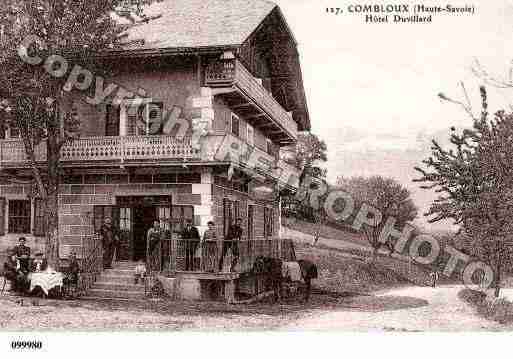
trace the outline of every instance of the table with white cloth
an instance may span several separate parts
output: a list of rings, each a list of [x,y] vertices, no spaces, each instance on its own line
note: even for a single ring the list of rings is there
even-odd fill
[[[37,272],[29,273],[28,278],[30,282],[30,292],[32,292],[36,287],[40,287],[47,296],[51,289],[59,287],[62,288],[63,284],[63,281],[65,277],[63,273],[57,272],[52,272],[45,271],[41,272]]]

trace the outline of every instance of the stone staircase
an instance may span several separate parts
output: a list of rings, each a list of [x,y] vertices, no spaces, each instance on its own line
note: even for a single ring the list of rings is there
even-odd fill
[[[113,268],[104,271],[88,292],[86,298],[105,299],[138,300],[143,300],[145,296],[145,288],[143,283],[134,284],[134,269],[136,265],[136,262],[121,261],[113,263]]]

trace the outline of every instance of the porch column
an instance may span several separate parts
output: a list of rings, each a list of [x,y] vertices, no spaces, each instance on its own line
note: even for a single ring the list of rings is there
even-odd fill
[[[207,222],[214,220],[213,211],[212,186],[213,182],[213,177],[210,169],[205,169],[201,174],[201,184],[192,184],[192,194],[200,195],[201,199],[201,204],[194,206],[195,223],[202,237],[208,227]]]

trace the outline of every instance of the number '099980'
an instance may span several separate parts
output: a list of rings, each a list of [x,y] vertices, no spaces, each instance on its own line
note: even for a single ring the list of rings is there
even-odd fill
[[[37,350],[42,349],[42,342],[40,341],[12,341],[11,344],[11,348],[15,350]]]

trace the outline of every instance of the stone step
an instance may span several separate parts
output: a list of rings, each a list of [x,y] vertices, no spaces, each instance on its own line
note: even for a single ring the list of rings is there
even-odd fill
[[[108,298],[112,298],[135,299],[144,299],[145,296],[144,291],[118,291],[114,290],[96,289],[90,289],[87,294],[91,297]]]
[[[113,264],[113,268],[116,269],[132,269],[136,267],[137,263],[138,262],[114,262]]]
[[[98,282],[118,283],[121,284],[133,284],[133,276],[125,276],[113,275],[101,274],[97,281]]]
[[[106,269],[108,270],[104,270],[102,274],[117,276],[129,277],[133,278],[135,273],[134,270],[122,269]]]
[[[88,295],[80,297],[80,301],[84,301],[105,302],[115,302],[132,303],[141,304],[148,303],[148,299],[146,298],[117,298],[103,297],[99,297]]]
[[[139,284],[135,285],[132,281],[132,284],[124,284],[112,282],[107,282],[99,281],[95,283],[94,283],[92,287],[92,289],[112,290],[121,291],[134,291],[144,292],[145,288],[144,284]]]

